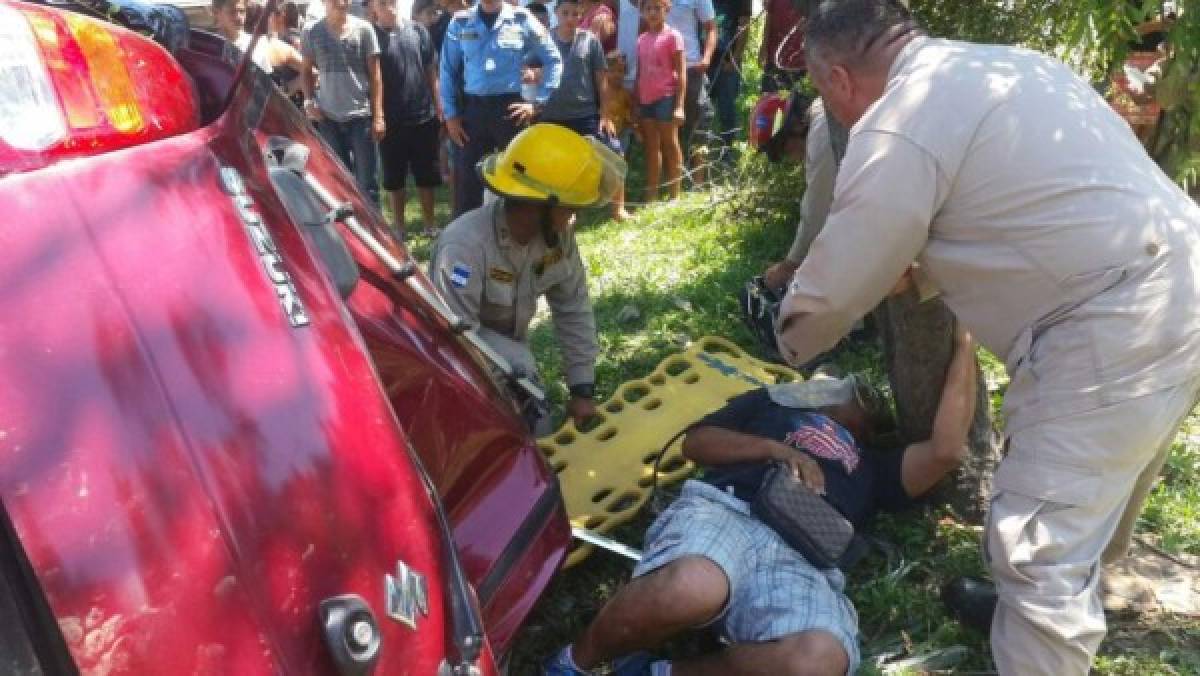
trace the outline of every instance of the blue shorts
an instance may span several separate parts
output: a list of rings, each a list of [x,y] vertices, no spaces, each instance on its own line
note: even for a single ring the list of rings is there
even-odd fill
[[[807,630],[824,630],[840,640],[849,658],[849,674],[855,673],[860,661],[857,615],[850,600],[844,594],[845,578],[839,569],[818,570],[751,513],[748,504],[704,482],[687,480],[679,498],[663,512],[647,530],[644,556],[632,574],[642,576],[685,556],[702,556],[720,567],[731,584],[728,603],[714,622],[728,640],[734,643],[764,642]]]
[[[640,104],[640,113],[643,118],[650,119],[662,122],[669,122],[674,120],[674,115],[676,103],[676,99],[675,95],[668,95],[649,104]]]

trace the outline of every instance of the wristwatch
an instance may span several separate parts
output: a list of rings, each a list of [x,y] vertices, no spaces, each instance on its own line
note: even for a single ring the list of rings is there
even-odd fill
[[[569,391],[572,397],[577,398],[590,399],[594,398],[594,384],[590,383],[582,383],[569,386]]]

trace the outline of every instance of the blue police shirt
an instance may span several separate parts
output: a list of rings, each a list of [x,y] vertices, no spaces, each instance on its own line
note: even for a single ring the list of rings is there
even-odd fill
[[[543,104],[560,82],[562,66],[561,58],[546,29],[523,8],[511,6],[505,1],[491,30],[480,16],[479,5],[456,13],[450,23],[443,42],[440,86],[445,116],[451,119],[462,114],[462,94],[488,96],[521,92],[521,67],[529,60],[535,59],[543,65],[543,80],[539,86],[536,101]]]

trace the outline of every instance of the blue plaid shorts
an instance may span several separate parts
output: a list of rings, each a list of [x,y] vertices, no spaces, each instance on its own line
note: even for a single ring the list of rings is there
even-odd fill
[[[658,517],[646,532],[644,557],[635,568],[633,576],[642,576],[684,556],[701,556],[712,561],[727,575],[731,588],[727,606],[714,622],[730,642],[764,642],[807,630],[821,629],[835,636],[847,650],[850,674],[854,674],[860,661],[857,614],[844,592],[845,578],[839,569],[818,570],[752,514],[746,502],[701,481],[686,481],[680,497]]]

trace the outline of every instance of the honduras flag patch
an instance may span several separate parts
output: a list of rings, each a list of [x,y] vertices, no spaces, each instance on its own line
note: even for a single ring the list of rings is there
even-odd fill
[[[450,282],[455,288],[462,289],[466,287],[470,278],[472,272],[470,266],[460,262],[455,262],[452,266],[450,274]]]

